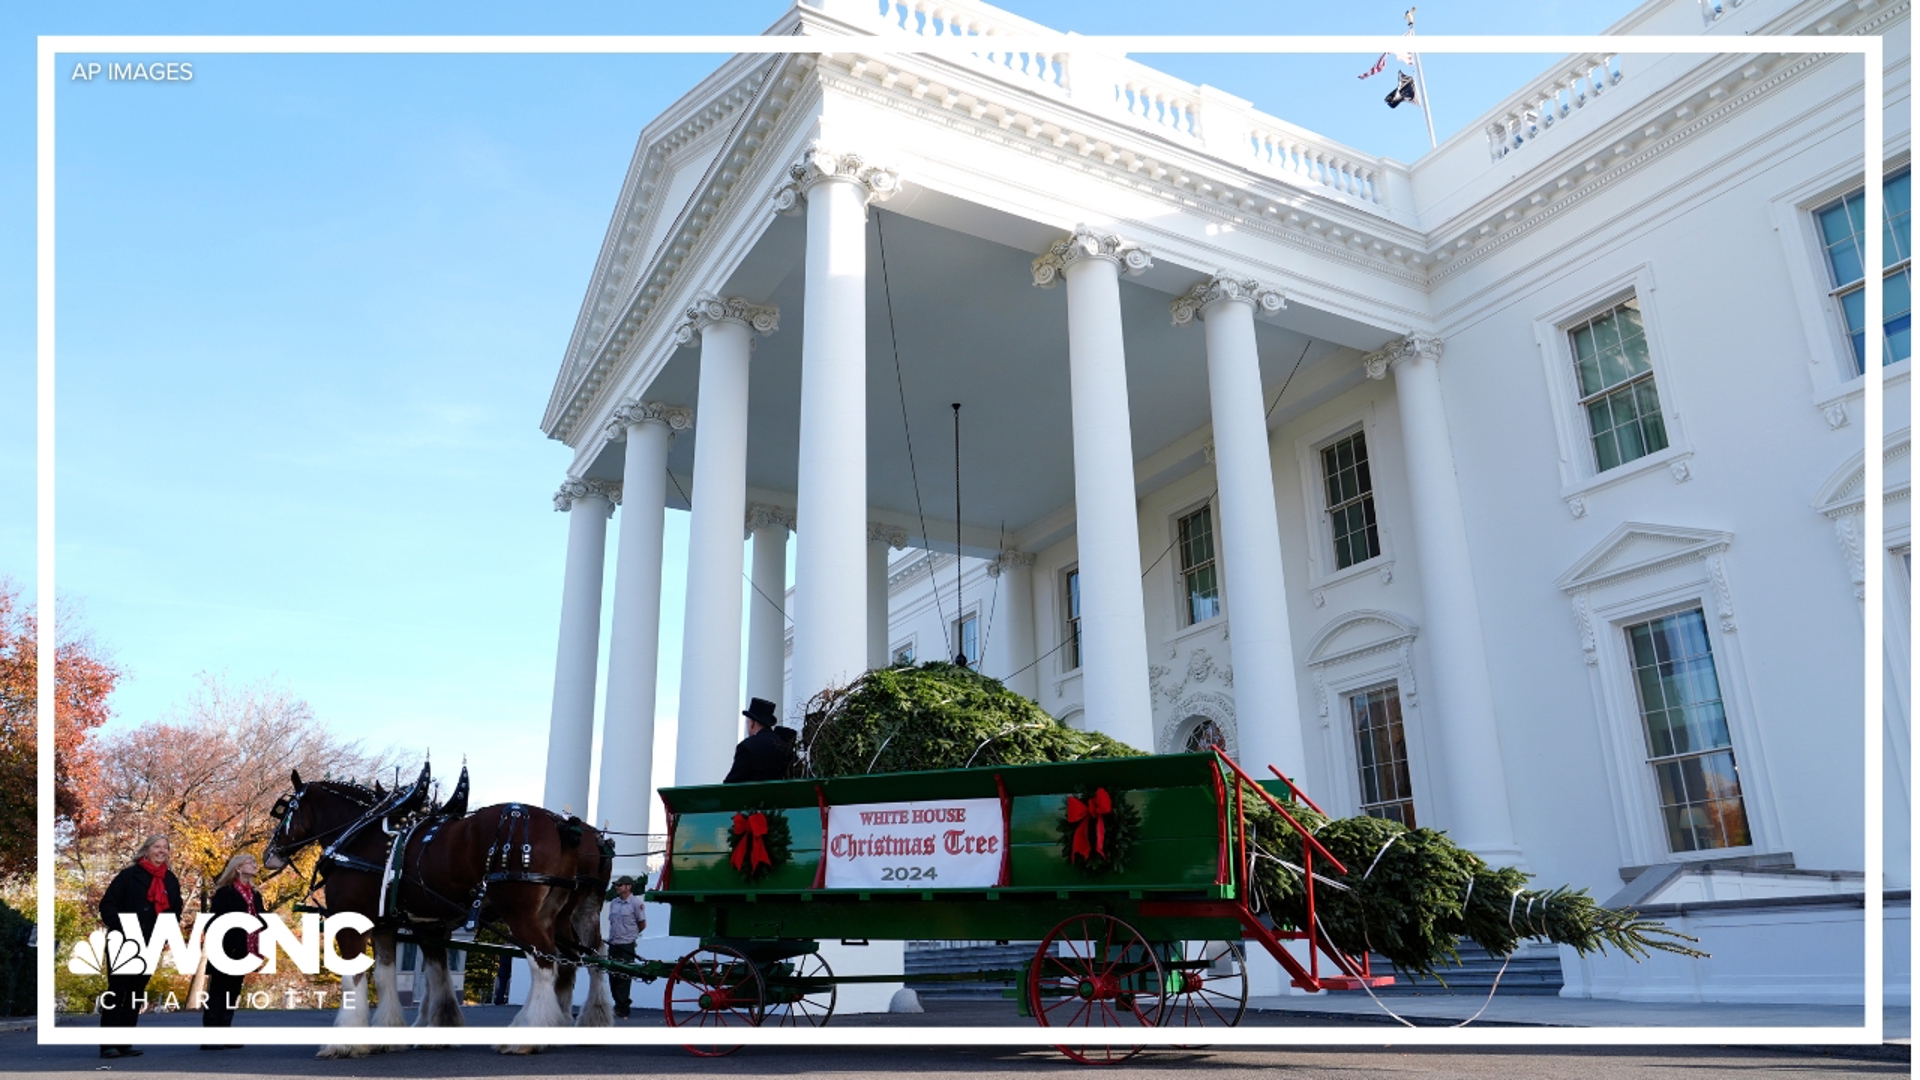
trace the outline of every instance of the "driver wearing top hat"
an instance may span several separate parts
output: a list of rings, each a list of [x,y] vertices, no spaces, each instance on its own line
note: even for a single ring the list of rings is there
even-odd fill
[[[723,783],[739,783],[787,779],[794,757],[795,730],[779,726],[774,704],[769,700],[755,697],[743,714],[748,722],[749,735],[737,745],[733,764]]]

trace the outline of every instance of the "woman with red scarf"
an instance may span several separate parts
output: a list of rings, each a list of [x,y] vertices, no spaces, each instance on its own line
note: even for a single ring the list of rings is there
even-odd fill
[[[253,884],[260,865],[253,855],[243,852],[231,857],[214,882],[214,892],[211,898],[211,918],[234,912],[258,916],[264,907]],[[206,999],[203,1011],[203,1027],[230,1027],[242,997],[245,976],[223,973],[210,964],[207,970]],[[260,955],[259,932],[242,934],[238,928],[225,932],[222,942],[206,941],[207,950],[217,949],[232,959]],[[234,1046],[207,1044],[201,1048],[209,1050],[238,1048]]]
[[[183,910],[179,881],[168,867],[171,847],[166,836],[156,834],[145,840],[133,863],[119,872],[106,889],[98,906],[102,921],[111,935],[122,931],[122,915],[134,915],[144,938],[150,939],[160,914],[167,913],[179,918]],[[134,1027],[145,1000],[151,974],[107,974],[108,989],[98,1002],[102,1027]],[[143,1052],[128,1045],[101,1045],[101,1057],[137,1056]]]

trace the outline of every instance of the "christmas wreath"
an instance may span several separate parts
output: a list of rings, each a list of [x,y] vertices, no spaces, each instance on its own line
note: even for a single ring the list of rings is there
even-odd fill
[[[1067,798],[1064,812],[1058,824],[1063,857],[1067,862],[1092,875],[1123,871],[1129,854],[1138,835],[1140,824],[1140,813],[1129,801],[1125,792],[1098,787]]]
[[[777,809],[760,808],[734,813],[728,834],[732,865],[746,880],[753,881],[790,860],[791,830],[784,813]]]

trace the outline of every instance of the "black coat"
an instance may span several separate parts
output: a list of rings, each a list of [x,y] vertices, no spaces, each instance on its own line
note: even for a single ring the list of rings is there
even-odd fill
[[[795,734],[791,728],[763,728],[757,733],[749,736],[737,745],[733,764],[723,783],[735,783],[780,780],[786,779],[794,758],[793,741]]]
[[[102,921],[110,931],[122,930],[120,915],[135,914],[144,936],[150,939],[159,914],[147,897],[151,876],[137,862],[117,873],[101,898],[99,909]],[[164,871],[164,884],[169,903],[168,911],[179,918],[184,918],[180,884],[170,867]]]
[[[241,912],[258,915],[259,893],[255,891],[255,905],[251,908],[234,884],[230,883],[215,892],[211,899],[211,914],[215,917],[229,913]],[[217,945],[209,940],[205,946],[210,950],[218,946],[227,957],[238,959],[246,955],[246,932],[233,928],[224,934],[224,940]]]

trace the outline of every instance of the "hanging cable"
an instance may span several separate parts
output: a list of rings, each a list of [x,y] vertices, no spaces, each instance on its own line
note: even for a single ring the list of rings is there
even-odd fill
[[[781,611],[784,621],[789,624],[794,624],[792,617],[787,613],[784,603],[771,597],[753,581],[749,573],[743,570],[742,575],[751,589],[771,606]],[[670,480],[683,499],[691,508],[691,499],[674,475],[668,469],[667,474]]]
[[[884,213],[876,208],[873,214],[883,279],[883,295],[886,307],[891,349],[896,373],[896,381],[918,518],[922,537],[930,542],[917,477],[917,470],[904,389],[904,380],[897,342],[897,332],[891,299],[889,267],[885,249],[883,223]],[[947,625],[936,582],[933,589],[937,612],[941,620],[943,637],[947,644],[947,656],[953,656],[951,632]],[[932,582],[932,568],[930,564],[929,577]]]
[[[964,629],[966,617],[964,606],[962,545],[961,540],[962,531],[960,437],[960,415],[961,403],[955,402],[951,406],[953,410],[955,485],[956,591],[956,618],[961,626],[956,632],[959,648],[955,658],[963,666],[968,666],[969,660],[976,666],[979,657],[966,657]],[[976,619],[976,641],[978,634],[978,623]]]

